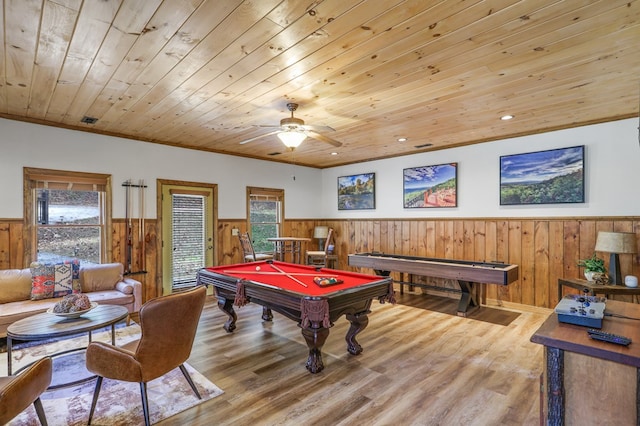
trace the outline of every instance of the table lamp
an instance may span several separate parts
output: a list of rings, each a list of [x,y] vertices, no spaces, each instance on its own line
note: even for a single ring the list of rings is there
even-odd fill
[[[323,251],[324,249],[324,245],[323,240],[327,238],[328,234],[328,227],[326,226],[316,226],[314,229],[314,233],[313,237],[319,240],[319,251]]]
[[[637,252],[636,239],[635,233],[619,232],[599,232],[597,238],[595,247],[595,251],[607,252],[610,253],[609,271],[609,275],[613,281],[612,284],[617,285],[623,284],[620,268],[619,254],[633,254]]]

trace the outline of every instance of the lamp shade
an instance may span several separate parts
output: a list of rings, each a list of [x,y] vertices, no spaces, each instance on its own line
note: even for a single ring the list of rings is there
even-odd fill
[[[328,227],[326,226],[316,226],[314,229],[314,234],[313,238],[319,239],[323,239],[327,238],[328,234]]]
[[[637,252],[636,237],[636,233],[616,232],[599,232],[597,238],[595,249],[597,251],[622,254],[624,253],[631,254]]]
[[[288,130],[286,131],[282,131],[277,133],[277,137],[281,140],[286,147],[292,149],[296,148],[303,142],[307,135],[303,132],[294,130]]]

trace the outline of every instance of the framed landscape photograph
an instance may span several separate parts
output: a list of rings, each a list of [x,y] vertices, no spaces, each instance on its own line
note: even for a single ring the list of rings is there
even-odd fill
[[[355,175],[338,177],[338,210],[348,210],[375,209],[375,172]]]
[[[500,205],[552,204],[557,203],[581,203],[585,202],[584,185],[584,146],[576,146],[572,147],[504,156],[500,156]]]
[[[427,208],[450,207],[457,207],[457,163],[448,163],[444,164],[409,168],[403,170],[403,190],[404,208]]]

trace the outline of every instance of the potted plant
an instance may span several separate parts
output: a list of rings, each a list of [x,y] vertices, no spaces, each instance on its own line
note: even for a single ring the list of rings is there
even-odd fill
[[[579,260],[577,265],[584,268],[584,275],[588,281],[595,281],[595,274],[606,274],[607,271],[604,264],[604,260],[596,256],[596,253],[594,253],[591,258]]]

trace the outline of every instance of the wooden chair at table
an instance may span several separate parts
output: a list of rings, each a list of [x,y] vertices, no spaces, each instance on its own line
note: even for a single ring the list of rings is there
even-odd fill
[[[274,258],[274,254],[260,253],[256,253],[254,249],[253,244],[248,232],[244,232],[239,234],[238,235],[243,253],[244,262],[250,262],[259,261],[270,260]]]
[[[333,232],[334,232],[333,228],[329,228],[328,231],[324,246],[324,250],[312,251],[306,250],[306,261],[307,265],[319,266],[326,267],[328,259],[329,253],[329,247],[332,243]]]
[[[250,237],[248,232],[238,234],[241,245],[243,252],[244,262],[264,261],[275,259],[273,254],[260,253],[256,253],[253,246],[252,241]],[[263,312],[262,316],[263,320],[268,321],[272,321],[273,315],[270,308],[266,307],[263,307]]]
[[[30,366],[24,371],[16,375],[0,377],[0,424],[4,424],[11,420],[27,408],[33,403],[39,420],[42,425],[46,426],[47,422],[44,410],[39,396],[49,387],[52,379],[52,361],[50,357],[43,357]]]
[[[197,398],[202,399],[184,364],[190,355],[200,317],[205,303],[206,290],[203,285],[190,290],[159,297],[147,301],[140,310],[139,317],[142,333],[140,338],[119,347],[103,342],[90,342],[86,352],[86,368],[98,376],[90,410],[88,424],[91,424],[102,383],[104,378],[129,382],[137,382],[140,386],[144,419],[147,426],[150,424],[150,417],[147,393],[147,383],[166,374],[178,366]]]

